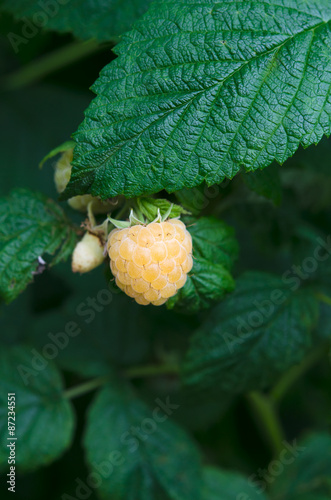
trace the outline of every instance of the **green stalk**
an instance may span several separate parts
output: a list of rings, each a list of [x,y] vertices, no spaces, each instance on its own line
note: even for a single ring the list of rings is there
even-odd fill
[[[127,378],[135,378],[155,376],[162,375],[177,375],[179,371],[178,365],[172,364],[166,364],[164,365],[144,365],[130,368],[126,370],[122,374]],[[109,376],[102,376],[90,380],[81,384],[66,390],[64,393],[64,397],[68,399],[72,399],[76,397],[84,395],[107,383],[109,380]]]
[[[100,50],[100,46],[95,40],[84,42],[74,42],[55,51],[45,55],[9,75],[2,78],[0,82],[0,88],[3,90],[15,90],[25,87],[42,79],[46,76],[62,68],[80,60]]]
[[[130,368],[125,371],[123,375],[128,378],[134,378],[155,376],[162,375],[178,375],[179,371],[178,365],[168,363],[170,364],[158,365],[144,365]]]
[[[300,364],[293,367],[289,370],[280,378],[278,382],[271,391],[269,395],[270,399],[274,404],[278,403],[283,397],[298,380],[315,364],[322,358],[327,355],[329,344],[329,342],[323,343],[317,346]]]
[[[264,437],[272,452],[273,456],[278,456],[284,447],[283,442],[286,439],[277,413],[272,403],[268,397],[258,392],[250,392],[247,396],[251,409],[259,430]]]
[[[68,389],[64,392],[64,397],[68,399],[72,399],[76,397],[81,396],[103,385],[109,380],[109,376],[101,376],[103,377],[98,377],[81,384],[72,388]]]
[[[326,295],[322,293],[317,293],[316,295],[319,301],[320,301],[330,306],[331,306],[331,298]]]

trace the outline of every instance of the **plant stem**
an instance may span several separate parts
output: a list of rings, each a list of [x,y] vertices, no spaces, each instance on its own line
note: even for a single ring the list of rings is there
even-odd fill
[[[156,375],[177,375],[179,371],[178,365],[172,364],[165,364],[163,365],[145,365],[129,368],[121,373],[127,378],[149,377]],[[67,389],[64,393],[64,397],[68,399],[72,399],[85,394],[105,384],[109,380],[109,376],[102,376],[90,380],[74,387]]]
[[[109,376],[101,376],[103,377],[98,377],[88,381],[79,385],[66,390],[64,393],[64,397],[68,399],[72,399],[79,396],[83,395],[103,385],[109,380]]]
[[[302,363],[293,367],[282,376],[278,382],[271,391],[269,395],[270,399],[274,404],[278,403],[290,388],[318,361],[327,354],[327,349],[329,342],[321,344],[308,355],[302,362]]]
[[[331,306],[331,298],[326,295],[322,293],[317,293],[316,296],[318,299],[320,301],[330,306]]]
[[[268,397],[258,392],[252,392],[247,395],[247,397],[257,424],[260,431],[264,436],[270,447],[274,456],[278,456],[283,448],[283,442],[285,438],[279,419],[278,415],[272,403]]]
[[[84,58],[100,50],[100,46],[95,40],[84,42],[74,42],[35,60],[26,66],[2,78],[0,82],[0,86],[2,90],[15,90],[29,85],[40,80],[49,74]]]
[[[168,363],[170,364],[158,365],[145,365],[129,368],[123,372],[124,377],[131,378],[148,377],[156,375],[178,375],[179,371],[178,365]]]

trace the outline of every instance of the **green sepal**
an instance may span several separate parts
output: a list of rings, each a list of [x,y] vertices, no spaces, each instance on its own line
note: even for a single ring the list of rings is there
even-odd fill
[[[184,214],[189,214],[189,212],[179,205],[174,204],[169,201],[165,199],[157,199],[150,197],[137,197],[137,204],[138,208],[147,219],[149,223],[153,221],[158,217],[158,211],[160,212],[162,220],[169,218],[177,218]]]
[[[46,161],[56,156],[57,155],[75,147],[76,143],[75,141],[71,140],[70,140],[63,143],[52,150],[43,158],[39,164],[39,168],[41,169]]]

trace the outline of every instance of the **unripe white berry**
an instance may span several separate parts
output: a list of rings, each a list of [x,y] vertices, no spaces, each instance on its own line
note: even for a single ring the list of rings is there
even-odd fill
[[[87,232],[83,237],[81,241],[77,243],[72,256],[72,271],[82,273],[88,272],[92,270],[98,266],[103,262],[105,258],[104,253],[104,247],[101,241],[97,236]]]
[[[58,192],[60,193],[64,191],[70,179],[72,166],[71,164],[73,157],[73,148],[63,152],[55,166],[54,181]],[[68,200],[68,204],[75,210],[83,212],[86,212],[89,204],[92,203],[92,209],[94,214],[108,213],[110,207],[108,203],[101,200],[100,199],[89,194],[85,195],[78,195],[73,197]]]

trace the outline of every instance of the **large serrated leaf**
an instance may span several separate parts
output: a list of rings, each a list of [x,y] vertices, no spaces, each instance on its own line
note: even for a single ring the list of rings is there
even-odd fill
[[[331,36],[331,8],[329,0],[314,0],[308,3],[298,0],[233,1],[165,0],[152,4],[148,12],[121,41],[116,50],[119,57],[104,68],[93,88],[97,95],[86,112],[86,117],[75,136],[77,141],[72,178],[66,196],[88,192],[105,198],[122,193],[128,197],[155,192],[165,189],[170,192],[184,187],[194,187],[205,180],[210,184],[233,177],[243,165],[247,171],[263,168],[275,160],[282,163],[295,152],[301,142],[305,147],[318,142],[324,134],[330,134]]]
[[[103,480],[100,489],[101,497],[106,499],[129,500],[198,500],[201,480],[199,455],[193,443],[182,429],[171,421],[171,416],[178,406],[168,398],[164,401],[157,400],[154,408],[150,408],[136,398],[128,388],[122,385],[118,387],[114,384],[106,387],[100,392],[89,411],[87,428],[84,441],[88,461],[91,467],[102,470],[102,464],[104,464]]]
[[[68,448],[73,437],[74,417],[72,406],[63,396],[63,384],[60,374],[52,362],[40,355],[37,351],[26,346],[17,346],[9,348],[2,346],[0,356],[0,437],[0,466],[8,467],[9,449],[7,445],[10,441],[7,427],[8,393],[15,393],[15,410],[16,416],[15,425],[16,449],[16,464],[23,469],[33,469],[52,462]]]
[[[316,324],[318,316],[318,301],[310,291],[298,290],[294,294],[280,278],[265,273],[247,272],[238,279],[235,292],[214,309],[205,323],[193,336],[190,347],[183,364],[184,381],[188,386],[211,387],[217,385],[220,389],[239,393],[247,390],[267,387],[282,372],[302,359],[311,343],[311,329]]]
[[[21,39],[25,32],[31,33],[39,31],[39,22],[43,22],[43,28],[62,32],[72,32],[77,38],[86,39],[94,38],[100,41],[116,40],[121,34],[129,29],[134,21],[139,18],[147,9],[151,0],[65,0],[61,1],[47,0],[36,2],[32,0],[17,0],[13,2],[9,0],[0,0],[0,9],[11,13],[18,19],[23,19],[24,23],[23,27],[27,25],[28,29],[9,34],[8,39],[19,48],[22,43],[26,43],[26,38]]]
[[[9,197],[0,199],[0,293],[7,302],[14,300],[33,278],[33,273],[37,271],[40,262],[39,258],[46,253],[51,255],[56,254],[51,261],[52,265],[68,258],[74,247],[77,237],[70,222],[61,208],[54,202],[40,193],[35,192],[25,189],[18,189],[13,191]]]

